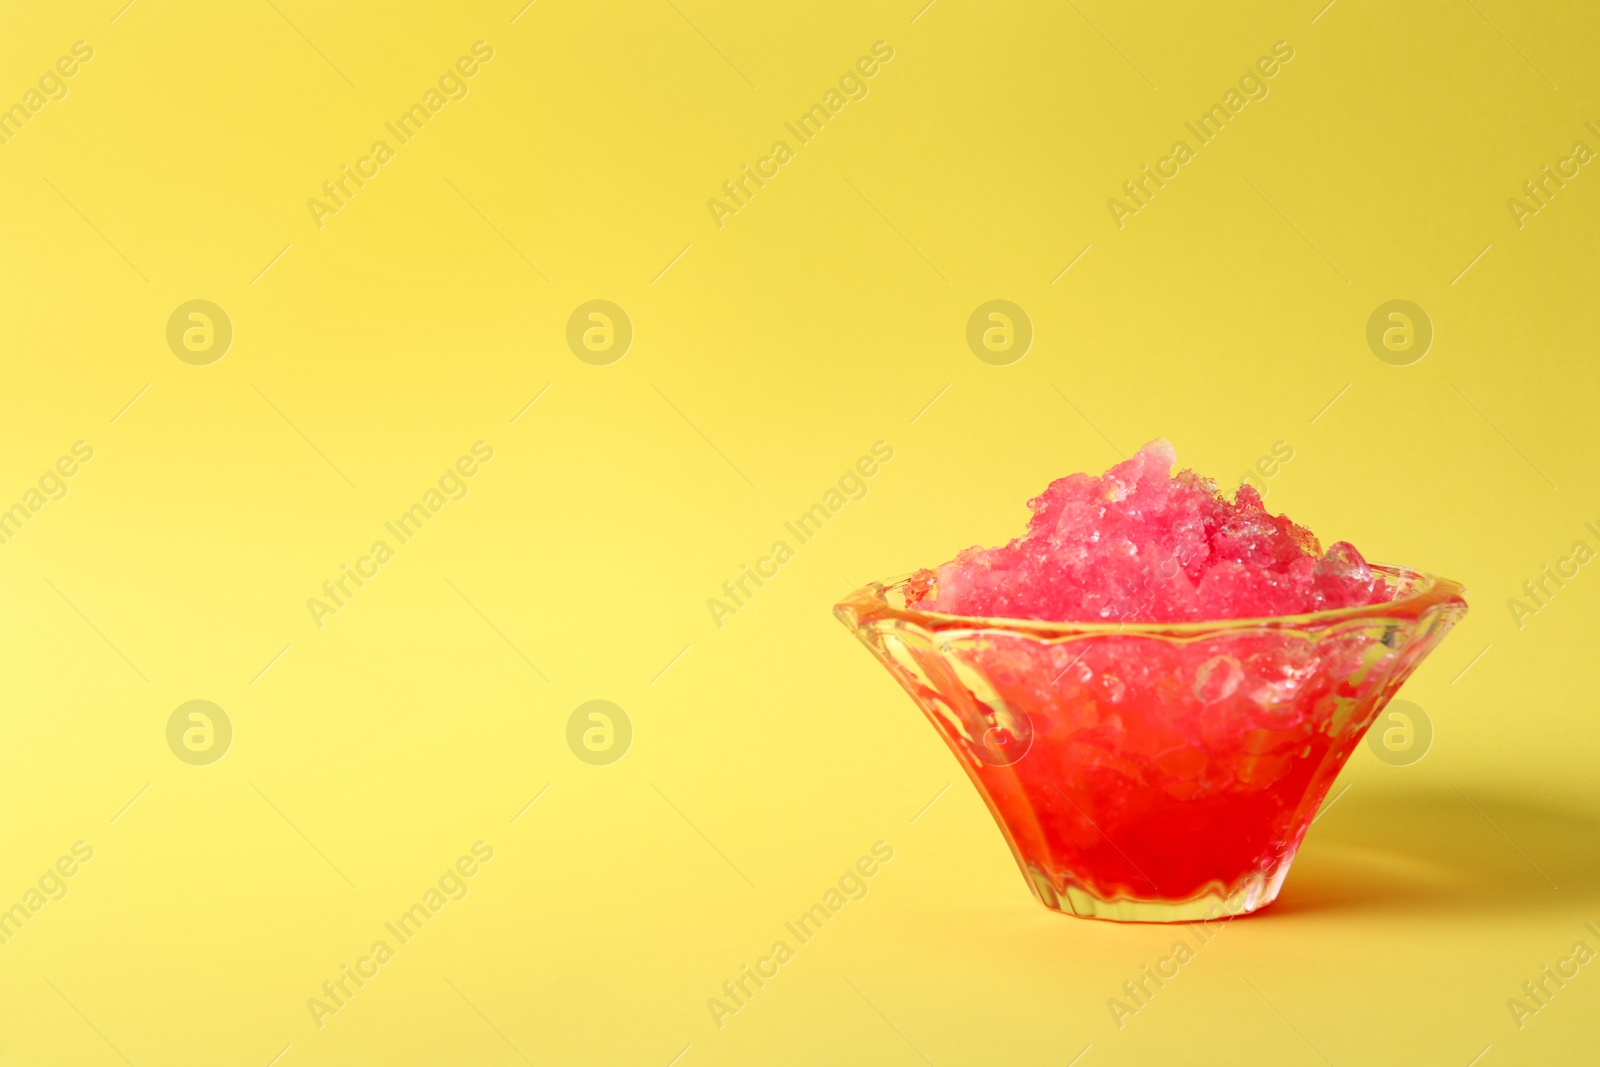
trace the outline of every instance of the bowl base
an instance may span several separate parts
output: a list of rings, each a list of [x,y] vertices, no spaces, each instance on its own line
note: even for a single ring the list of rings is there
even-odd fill
[[[1103,899],[1077,885],[1056,886],[1044,872],[1030,865],[1024,873],[1038,900],[1052,910],[1077,917],[1121,922],[1178,923],[1227,918],[1249,914],[1265,907],[1276,899],[1293,858],[1291,854],[1283,859],[1270,871],[1251,875],[1231,891],[1213,890],[1185,900],[1123,898]]]

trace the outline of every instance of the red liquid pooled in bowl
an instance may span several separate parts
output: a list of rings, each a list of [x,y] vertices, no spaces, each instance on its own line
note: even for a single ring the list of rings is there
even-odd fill
[[[965,659],[981,669],[997,700],[973,699],[975,718],[1003,724],[985,729],[972,771],[1025,859],[1054,880],[1074,883],[1102,899],[1189,900],[1209,891],[1225,896],[1291,858],[1312,813],[1355,745],[1380,693],[1392,692],[1404,654],[1384,646],[1381,626],[1317,644],[1285,632],[1254,631],[1187,644],[1149,636],[1099,635],[1057,645],[995,639],[968,648]]]

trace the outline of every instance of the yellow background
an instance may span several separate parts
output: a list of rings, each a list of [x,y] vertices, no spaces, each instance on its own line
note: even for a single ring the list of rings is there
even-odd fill
[[[0,653],[5,695],[0,906],[19,900],[80,839],[95,855],[0,951],[0,1062],[20,1064],[867,1063],[1592,1063],[1600,966],[1590,965],[1519,1031],[1505,1002],[1600,922],[1595,648],[1600,582],[1592,564],[1519,629],[1505,603],[1600,520],[1594,441],[1600,176],[1590,164],[1519,230],[1505,202],[1600,123],[1600,19],[1576,5],[1336,3],[1189,5],[903,3],[355,4],[100,1],[8,6],[0,35],[0,104],[17,100],[79,39],[95,56],[0,152],[0,506],[16,502],[79,439],[96,454],[0,551]],[[1033,901],[981,802],[913,705],[829,614],[847,590],[1019,532],[1029,495],[1163,434],[1193,467],[1231,483],[1279,440],[1294,447],[1268,499],[1330,540],[1466,582],[1474,610],[1405,690],[1433,721],[1432,751],[1407,767],[1358,750],[1272,909],[1228,927],[1119,1030],[1105,1004],[1179,936],[1172,929],[1070,920]],[[879,839],[896,858],[743,1009],[718,1029],[705,1004]],[[479,839],[496,851],[469,886],[320,1030],[305,1005]],[[1280,40],[1295,50],[1269,87],[1119,231],[1105,204]],[[479,439],[495,459],[320,630],[305,605]],[[895,458],[735,616],[715,627],[705,604],[880,439]],[[480,39],[495,58],[322,229],[305,205]],[[881,39],[895,58],[720,230],[705,204]],[[1423,306],[1437,335],[1420,363],[1391,367],[1367,349],[1367,316],[1392,298]],[[1036,339],[1013,366],[980,363],[963,337],[973,308],[998,297],[1027,310]],[[589,366],[564,341],[572,309],[597,297],[625,308],[636,336],[619,363]],[[166,347],[167,316],[193,298],[223,306],[236,334],[220,362],[192,367]],[[625,708],[635,737],[621,762],[590,767],[566,746],[567,717],[591,698]],[[168,716],[192,698],[222,706],[235,734],[219,763],[187,766],[166,745]]]

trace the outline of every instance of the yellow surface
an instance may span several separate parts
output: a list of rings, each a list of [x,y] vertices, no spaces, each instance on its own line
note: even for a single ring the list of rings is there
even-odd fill
[[[25,108],[0,148],[1,503],[26,517],[0,548],[0,657],[5,679],[0,898],[27,915],[0,948],[0,1062],[20,1064],[711,1064],[1592,1063],[1600,968],[1588,964],[1520,1027],[1506,1002],[1600,927],[1594,564],[1520,618],[1506,603],[1600,527],[1594,443],[1600,171],[1573,156],[1600,149],[1599,17],[1579,5],[1441,4],[1018,5],[630,3],[344,4],[100,0],[11,7],[0,35],[0,99]],[[1058,474],[1102,467],[1161,434],[1196,468],[1230,480],[1287,446],[1268,499],[1325,537],[1466,582],[1475,610],[1405,690],[1434,727],[1426,758],[1396,766],[1358,750],[1272,910],[1225,928],[1119,1029],[1106,1005],[1184,933],[1064,919],[1034,902],[976,794],[908,699],[829,614],[844,591],[1018,532],[1025,500]],[[851,901],[720,1028],[707,1005],[879,841],[894,851]],[[736,613],[714,619],[708,605],[879,442],[893,455]],[[568,747],[568,718],[590,699],[621,707],[633,732],[625,759],[593,766]],[[1369,316],[1392,299],[1424,308],[1435,334],[1425,358],[1380,360],[1366,343]],[[967,345],[968,317],[991,299],[1023,308],[1034,334],[1024,358],[980,360]],[[624,308],[633,336],[620,361],[575,356],[567,320],[592,299]],[[168,318],[192,300],[211,301],[233,325],[229,350],[168,348]],[[194,699],[220,707],[233,731],[225,757],[206,765],[203,720],[168,721]],[[1107,206],[1148,165],[1178,169],[1136,212]],[[1242,82],[1241,109],[1208,144],[1186,129]],[[349,964],[373,975],[333,1012],[307,1007]],[[438,911],[404,943],[386,929],[443,879]],[[807,142],[786,128],[836,87],[841,109]],[[404,143],[386,128],[436,87],[440,108]],[[1574,172],[1536,213],[1522,188],[1547,164]],[[307,607],[349,565],[370,575],[331,611]],[[436,513],[404,544],[385,528],[418,502]],[[741,205],[721,193],[748,165],[770,175]],[[348,166],[370,175],[335,204],[321,190]]]

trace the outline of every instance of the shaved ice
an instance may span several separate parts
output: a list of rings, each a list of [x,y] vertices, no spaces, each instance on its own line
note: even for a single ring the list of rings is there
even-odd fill
[[[1056,480],[1028,504],[1033,513],[1025,535],[997,548],[967,548],[948,563],[913,577],[907,606],[955,615],[1079,622],[1175,623],[1297,615],[1380,603],[1393,598],[1394,590],[1373,572],[1355,546],[1341,541],[1323,551],[1313,533],[1283,516],[1270,515],[1253,485],[1242,485],[1232,501],[1216,491],[1215,483],[1187,469],[1172,473],[1177,454],[1166,440],[1156,440],[1102,475],[1075,474]]]

